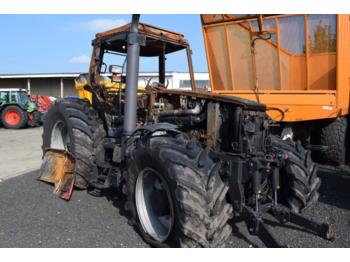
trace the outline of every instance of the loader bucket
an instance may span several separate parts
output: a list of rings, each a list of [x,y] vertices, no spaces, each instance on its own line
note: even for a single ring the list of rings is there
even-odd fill
[[[68,201],[71,197],[74,185],[74,175],[73,177],[74,169],[74,162],[72,157],[67,151],[61,150],[51,149],[47,149],[45,153],[44,157],[39,173],[39,180],[50,183],[54,184],[54,188],[53,193],[54,195],[64,199]]]

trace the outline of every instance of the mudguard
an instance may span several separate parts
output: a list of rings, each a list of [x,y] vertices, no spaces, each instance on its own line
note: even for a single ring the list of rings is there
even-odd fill
[[[70,200],[73,191],[74,183],[74,179],[73,175],[74,171],[74,162],[72,157],[67,151],[52,149],[47,149],[45,152],[42,164],[39,173],[39,180],[50,183],[54,184],[54,188],[53,193],[54,195],[66,200]]]
[[[169,123],[163,122],[165,123],[159,123],[155,124],[145,125],[139,128],[134,132],[147,131],[150,133],[153,133],[157,131],[170,131],[176,133],[181,133],[177,128],[177,126]]]

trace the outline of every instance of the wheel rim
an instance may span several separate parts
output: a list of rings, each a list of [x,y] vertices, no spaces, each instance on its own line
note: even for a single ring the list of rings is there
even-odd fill
[[[56,122],[52,130],[51,137],[51,145],[50,147],[54,149],[65,150],[69,149],[68,148],[68,145],[70,141],[70,139],[68,133],[67,128],[64,122],[60,120],[61,121]]]
[[[15,126],[19,124],[21,119],[21,116],[18,111],[14,110],[10,109],[12,110],[8,110],[5,115],[5,120],[8,125]]]
[[[174,211],[172,199],[168,185],[162,176],[156,171],[146,167],[139,175],[136,182],[135,193],[135,199],[138,216],[144,231],[156,240],[162,242],[166,241],[172,230],[174,223]]]

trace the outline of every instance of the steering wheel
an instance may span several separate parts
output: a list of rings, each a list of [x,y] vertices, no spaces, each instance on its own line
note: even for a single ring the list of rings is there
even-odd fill
[[[153,78],[154,77],[150,77],[147,81],[145,88],[146,89],[147,89],[151,88],[150,83]]]
[[[157,87],[165,88],[166,90],[167,86],[168,88],[169,82],[170,81],[166,80],[166,84],[165,85],[159,82],[152,82],[152,84],[150,83],[153,78],[152,76],[147,82],[145,89]]]

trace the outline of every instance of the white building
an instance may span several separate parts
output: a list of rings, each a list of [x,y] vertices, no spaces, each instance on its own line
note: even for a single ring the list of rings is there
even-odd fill
[[[78,96],[74,86],[74,79],[78,77],[80,73],[46,73],[44,74],[0,74],[0,89],[17,88],[27,89],[29,93],[58,97],[73,96]],[[168,88],[177,88],[190,89],[190,77],[188,73],[178,72],[166,72],[166,83],[168,84]],[[195,73],[196,88],[210,88],[209,75],[208,73]],[[151,82],[158,81],[157,73],[149,72],[142,72],[139,76],[139,86],[145,86],[148,80],[151,78]]]
[[[187,89],[191,89],[191,86],[190,77],[189,73],[175,72],[167,72],[165,80],[166,80],[166,84],[168,84],[168,88],[173,89],[180,88]],[[209,74],[207,73],[195,73],[194,75],[196,83],[196,87],[199,88],[210,88]],[[155,78],[151,80],[153,81],[158,81],[157,74],[158,73],[140,73],[139,78],[139,86],[145,86],[150,78]]]

